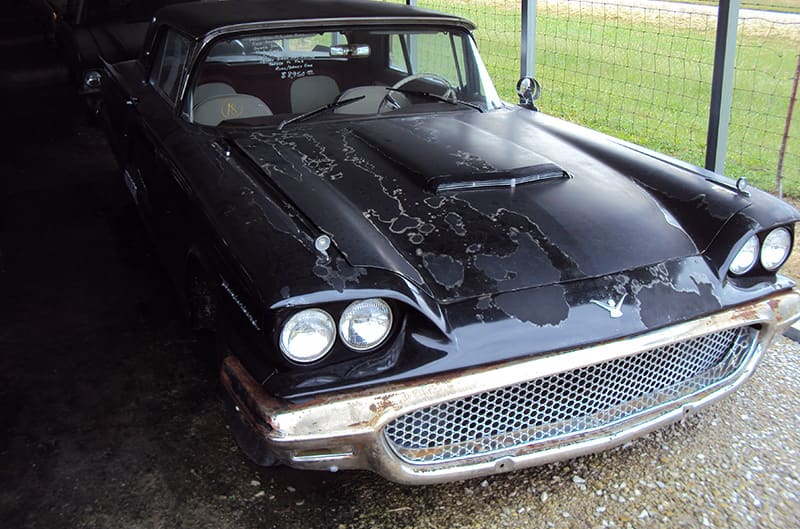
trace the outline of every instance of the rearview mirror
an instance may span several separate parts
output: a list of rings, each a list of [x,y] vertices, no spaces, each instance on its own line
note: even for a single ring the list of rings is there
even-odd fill
[[[330,57],[356,57],[360,58],[369,57],[370,53],[370,49],[369,45],[363,44],[349,44],[345,45],[335,45],[330,47]]]
[[[541,96],[541,84],[535,79],[531,77],[523,77],[517,82],[516,89],[521,105],[534,110],[538,110],[534,103]]]

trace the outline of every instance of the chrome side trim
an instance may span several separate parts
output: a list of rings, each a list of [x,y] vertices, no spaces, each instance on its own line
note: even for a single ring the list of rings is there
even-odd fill
[[[226,292],[235,303],[242,313],[256,330],[260,331],[261,329],[258,323],[254,317],[232,289],[230,285],[224,280],[222,280],[221,285]]]
[[[752,374],[761,356],[775,337],[800,317],[800,293],[791,290],[709,316],[629,338],[583,348],[418,380],[404,384],[385,385],[355,392],[324,395],[297,405],[273,398],[250,376],[233,355],[224,361],[221,375],[224,386],[240,410],[241,419],[263,439],[275,456],[287,465],[307,469],[370,469],[393,481],[411,484],[435,483],[477,477],[557,461],[607,449],[680,419],[732,392]],[[420,408],[633,354],[713,332],[748,325],[759,326],[759,337],[749,357],[735,374],[718,385],[696,392],[675,407],[661,407],[641,413],[634,419],[589,433],[579,432],[573,436],[497,454],[485,454],[458,461],[429,465],[408,464],[399,459],[385,441],[382,429],[393,419]],[[353,457],[304,461],[292,456],[298,451],[328,450],[335,453],[338,447],[353,447]]]
[[[138,193],[139,189],[137,184],[128,168],[126,168],[123,173],[123,176],[126,187],[134,201],[137,206],[139,205],[139,198]]]

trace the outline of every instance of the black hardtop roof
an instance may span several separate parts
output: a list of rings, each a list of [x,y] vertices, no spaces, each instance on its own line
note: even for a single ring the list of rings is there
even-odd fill
[[[265,23],[277,22],[289,20],[308,21],[319,19],[384,19],[391,24],[391,18],[422,18],[428,20],[459,20],[462,26],[474,28],[473,24],[465,19],[441,13],[400,4],[383,2],[376,0],[216,0],[173,4],[162,8],[156,15],[158,21],[169,25],[197,38],[201,37],[218,28],[242,24]]]

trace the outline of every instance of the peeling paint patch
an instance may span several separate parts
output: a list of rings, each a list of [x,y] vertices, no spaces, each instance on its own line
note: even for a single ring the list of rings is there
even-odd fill
[[[391,221],[389,228],[393,233],[401,234],[405,232],[410,229],[416,229],[422,224],[420,219],[410,217],[404,214],[402,214]]]
[[[456,158],[455,162],[457,166],[467,168],[473,172],[478,173],[487,173],[496,172],[499,170],[481,157],[475,154],[461,150],[456,150],[455,152],[449,153],[449,156]]]
[[[507,255],[478,254],[474,260],[474,266],[492,280],[496,282],[510,281],[516,278],[519,270],[527,269],[536,271],[537,275],[545,281],[557,281],[562,273],[554,267],[551,261],[530,233],[519,233],[512,229],[508,237],[516,245],[516,249]]]
[[[558,285],[537,288],[527,296],[516,293],[500,294],[494,298],[494,304],[509,316],[538,326],[557,325],[566,320],[569,314],[569,306],[566,300],[566,294],[564,288]]]
[[[468,246],[467,245],[466,252],[469,254],[474,254],[480,251],[482,247],[483,246],[479,243],[473,243]]]
[[[422,234],[427,235],[428,235],[433,232],[436,228],[434,224],[428,223],[426,223],[421,226],[420,226],[419,230]]]
[[[314,275],[325,281],[331,287],[340,292],[342,292],[349,283],[358,284],[360,278],[368,272],[363,268],[350,266],[343,258],[337,257],[334,262],[327,264],[317,263],[313,268]]]
[[[467,234],[462,217],[458,214],[454,212],[448,212],[444,219],[445,221],[453,232],[460,236],[464,236]]]
[[[439,196],[435,196],[431,197],[424,198],[424,203],[431,208],[436,209],[441,207],[445,201],[445,197]]]
[[[424,241],[424,237],[418,233],[408,233],[409,241],[410,242],[415,245],[419,245],[420,244]]]
[[[640,313],[642,321],[646,326],[651,327],[657,324],[671,323],[686,314],[698,314],[709,313],[721,309],[721,305],[716,297],[712,295],[713,288],[709,285],[705,284],[698,285],[699,292],[695,293],[679,291],[664,283],[656,283],[642,289],[637,296],[641,306]]]
[[[423,264],[436,282],[449,289],[458,287],[463,283],[464,277],[464,266],[462,262],[454,259],[450,256],[423,252]]]

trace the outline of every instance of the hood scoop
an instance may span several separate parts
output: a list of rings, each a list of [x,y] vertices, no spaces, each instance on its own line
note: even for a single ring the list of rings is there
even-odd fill
[[[395,121],[385,120],[363,123],[354,127],[355,134],[363,141],[385,157],[400,165],[418,178],[422,187],[431,192],[439,194],[485,188],[514,188],[519,185],[548,180],[571,178],[566,171],[550,160],[515,143],[452,117],[442,117],[435,120],[421,118]]]
[[[568,173],[553,163],[542,163],[542,164],[506,171],[502,171],[471,174],[465,179],[457,178],[452,175],[446,175],[434,177],[429,180],[429,184],[433,187],[433,191],[438,194],[481,188],[494,188],[505,187],[514,188],[518,185],[545,180],[565,178],[570,178]]]

